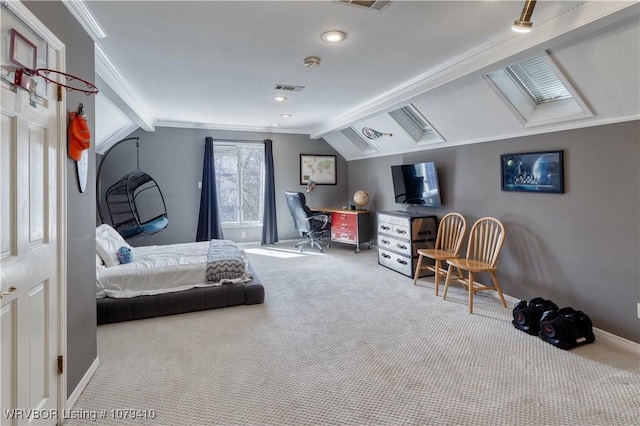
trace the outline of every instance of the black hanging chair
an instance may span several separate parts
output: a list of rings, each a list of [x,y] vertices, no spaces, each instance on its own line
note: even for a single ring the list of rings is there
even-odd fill
[[[130,238],[145,234],[153,234],[161,231],[168,226],[168,221],[165,202],[161,190],[153,178],[139,169],[139,149],[138,138],[129,138],[121,141],[112,146],[110,150],[120,143],[128,140],[135,139],[138,156],[138,169],[124,176],[108,188],[105,194],[105,201],[109,212],[111,224],[124,238]],[[100,170],[107,156],[105,153],[96,176],[98,184],[100,179]],[[98,210],[102,220],[102,213],[98,202]],[[97,191],[98,201],[101,193]]]

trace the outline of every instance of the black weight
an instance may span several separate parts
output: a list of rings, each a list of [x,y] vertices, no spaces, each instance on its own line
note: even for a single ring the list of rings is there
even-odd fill
[[[540,320],[542,315],[545,311],[558,309],[556,304],[548,300],[539,297],[532,299],[527,305],[527,302],[523,300],[516,304],[513,309],[513,315],[514,319],[512,323],[514,327],[531,335],[538,335],[540,330],[539,327]]]
[[[540,338],[555,346],[566,350],[577,346],[595,341],[595,337],[592,330],[592,323],[589,317],[581,311],[576,311],[570,307],[565,307],[556,311],[552,310],[544,312],[540,320],[539,328],[540,330],[538,334]]]

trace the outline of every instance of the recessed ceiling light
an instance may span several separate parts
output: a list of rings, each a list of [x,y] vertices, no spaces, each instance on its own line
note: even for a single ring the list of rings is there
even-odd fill
[[[273,96],[273,100],[280,101],[284,101],[288,99],[284,96],[278,95],[277,96]]]
[[[280,124],[278,123],[271,123],[271,126],[278,127],[276,126],[280,126]]]
[[[286,113],[282,113],[284,114],[280,114],[281,117],[285,118],[289,118],[293,115]]]
[[[333,43],[340,42],[346,39],[346,33],[336,30],[331,30],[333,31],[328,31],[322,34],[321,38],[326,42]]]

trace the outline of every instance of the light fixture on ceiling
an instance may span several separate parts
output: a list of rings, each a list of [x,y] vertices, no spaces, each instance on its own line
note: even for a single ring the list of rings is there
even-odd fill
[[[340,42],[345,40],[347,36],[345,32],[336,30],[332,30],[326,32],[321,35],[322,40],[329,43],[335,43]]]
[[[321,58],[314,56],[310,56],[305,58],[304,58],[303,62],[305,67],[310,68],[319,66]]]
[[[293,115],[288,113],[284,113],[279,115],[283,118],[289,118]]]
[[[276,127],[281,125],[278,123],[271,123],[271,126]]]
[[[273,98],[272,99],[276,101],[283,102],[281,101],[285,101],[288,99],[284,96],[278,95],[277,96],[273,96]]]
[[[534,9],[535,8],[536,0],[527,0],[524,6],[519,20],[516,20],[512,26],[512,29],[517,32],[523,32],[521,33],[530,32],[533,24],[530,20]]]

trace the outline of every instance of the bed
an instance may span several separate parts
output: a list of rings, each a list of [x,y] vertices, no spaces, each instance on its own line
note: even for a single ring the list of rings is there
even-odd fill
[[[264,302],[264,288],[244,252],[234,242],[227,240],[152,246],[132,247],[109,225],[100,225],[96,230],[96,288],[98,325],[245,304],[258,304]],[[133,258],[128,262],[117,254],[121,247],[129,248]]]

